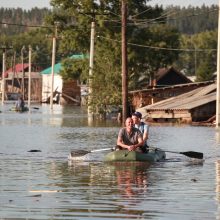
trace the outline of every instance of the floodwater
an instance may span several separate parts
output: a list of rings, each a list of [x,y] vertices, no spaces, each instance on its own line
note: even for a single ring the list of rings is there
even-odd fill
[[[156,163],[150,166],[144,163],[111,165],[103,162],[103,157],[106,152],[90,153],[85,161],[76,162],[67,160],[70,151],[79,149],[90,150],[114,147],[120,124],[115,121],[98,122],[88,122],[86,111],[78,107],[64,107],[55,105],[53,111],[46,105],[31,108],[31,112],[19,113],[9,111],[10,105],[1,106],[0,123],[1,140],[0,145],[0,219],[75,219],[79,220],[88,219],[162,219],[166,220],[175,219],[220,219],[220,131],[213,127],[196,127],[184,125],[152,125],[150,129],[150,138],[149,145],[167,150],[178,151],[196,151],[204,153],[204,161],[192,159],[177,153],[167,153],[166,161]],[[41,152],[27,152],[31,150],[38,150]]]

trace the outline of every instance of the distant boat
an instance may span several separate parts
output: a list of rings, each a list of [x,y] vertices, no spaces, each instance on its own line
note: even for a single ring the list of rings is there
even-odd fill
[[[29,108],[25,106],[26,107],[21,108],[23,109],[18,109],[15,107],[10,108],[10,111],[21,112],[25,112],[29,110]]]

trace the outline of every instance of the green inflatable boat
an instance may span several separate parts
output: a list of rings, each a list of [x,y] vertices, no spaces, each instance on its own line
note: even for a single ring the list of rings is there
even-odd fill
[[[167,157],[166,156],[165,152],[157,149],[152,149],[147,153],[142,153],[134,151],[121,150],[113,151],[107,154],[104,159],[107,162],[133,162],[137,161],[144,162],[149,162],[151,163],[163,160]]]

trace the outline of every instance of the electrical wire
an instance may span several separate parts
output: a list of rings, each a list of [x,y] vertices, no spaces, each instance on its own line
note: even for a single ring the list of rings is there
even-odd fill
[[[127,42],[129,43],[126,44],[133,46],[135,46],[144,48],[155,49],[160,50],[175,51],[180,51],[191,52],[195,52],[195,49],[188,49],[174,48],[160,47],[145,45],[138,44],[132,43]],[[100,38],[105,39],[109,41],[112,41],[120,43],[122,42],[119,40],[117,40],[105,37],[99,35],[96,37]],[[196,48],[196,51],[200,52],[204,51],[202,52],[213,51],[217,51],[217,49],[202,49]]]
[[[170,18],[168,17],[172,15],[173,14],[168,14],[166,21],[173,21],[186,18],[194,17],[202,15],[209,13],[217,12],[219,9],[217,8],[215,9],[213,9],[206,12],[204,12],[188,15],[178,17],[174,18]],[[164,17],[160,16],[160,17],[154,19],[148,20],[143,20],[139,22],[137,22],[138,20],[134,23],[128,23],[128,25],[136,25],[134,26],[142,25],[146,25],[158,23],[164,23],[164,21],[160,21],[154,22],[157,20],[163,18],[165,18],[165,15]],[[173,13],[176,14],[176,13],[177,12]]]

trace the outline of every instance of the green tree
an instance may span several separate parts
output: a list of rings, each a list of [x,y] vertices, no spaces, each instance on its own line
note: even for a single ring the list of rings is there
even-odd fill
[[[52,49],[51,40],[52,39],[46,38],[47,31],[45,30],[36,29],[31,31],[20,34],[13,36],[9,36],[1,35],[0,38],[0,44],[4,46],[10,47],[14,48],[10,50],[7,50],[7,57],[6,62],[7,60],[6,68],[8,68],[12,66],[12,61],[14,54],[15,52],[16,54],[16,63],[20,63],[21,61],[21,49],[24,45],[25,49],[24,54],[24,62],[28,63],[28,50],[29,44],[32,48],[32,63],[40,67],[45,68],[46,68],[51,65],[51,53]],[[2,49],[0,52],[0,57],[2,54]]]
[[[208,31],[204,32],[194,35],[191,36],[187,35],[182,35],[181,42],[181,47],[184,51],[180,55],[177,65],[178,69],[185,70],[186,74],[190,76],[194,75],[198,76],[197,81],[199,80],[202,81],[210,79],[211,75],[215,72],[216,68],[217,56],[217,30],[215,31]],[[206,72],[207,76],[204,76],[205,72]],[[203,71],[203,67],[206,70],[206,71]],[[212,72],[207,72],[208,70]]]
[[[197,72],[196,77],[196,81],[200,82],[201,81],[205,81],[212,80],[213,78],[214,73],[215,69],[215,67],[214,69],[211,61],[209,57],[209,59],[207,58],[204,62],[200,64],[198,69]]]
[[[121,1],[117,0],[105,0],[101,1],[83,0],[85,1],[77,0],[73,1],[67,0],[54,0],[51,2],[55,9],[52,15],[47,18],[47,22],[52,24],[56,21],[60,21],[59,32],[63,37],[58,48],[60,53],[69,54],[78,53],[89,54],[90,36],[90,28],[93,15],[95,15],[96,31],[94,66],[92,80],[92,88],[93,94],[91,94],[92,99],[91,103],[94,109],[109,105],[114,104],[121,104],[121,10]],[[136,1],[130,0],[128,3],[128,23],[127,27],[128,55],[128,66],[129,90],[140,88],[139,79],[142,75],[147,79],[157,69],[172,64],[178,57],[178,52],[170,50],[160,50],[160,47],[167,48],[176,48],[179,44],[179,35],[176,29],[168,27],[164,24],[160,25],[155,24],[154,19],[157,18],[159,22],[166,22],[160,16],[163,11],[160,7],[153,8],[146,5],[147,1],[143,0]],[[65,62],[62,74],[65,78],[78,77],[82,80],[89,80],[88,69],[88,61],[86,66],[84,62],[76,62],[73,60],[68,60],[74,64],[72,66]]]
[[[218,26],[218,5],[212,5],[208,7],[208,6],[203,5],[200,7],[194,7],[190,6],[186,7],[182,7],[170,6],[165,9],[165,11],[167,14],[167,24],[168,24],[175,27],[182,33],[191,35],[201,33],[199,32],[211,31],[215,30]]]

